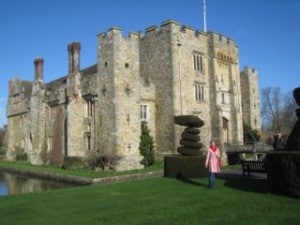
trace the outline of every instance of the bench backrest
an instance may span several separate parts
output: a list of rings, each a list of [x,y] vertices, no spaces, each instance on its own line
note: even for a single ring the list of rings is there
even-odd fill
[[[242,161],[242,165],[249,166],[250,169],[264,169],[265,167],[265,162],[261,161]]]

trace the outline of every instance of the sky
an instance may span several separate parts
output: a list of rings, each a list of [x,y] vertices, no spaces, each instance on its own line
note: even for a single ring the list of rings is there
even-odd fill
[[[6,110],[8,95],[9,80],[18,76],[23,80],[33,81],[34,75],[34,58],[43,57],[44,61],[44,81],[48,82],[66,75],[68,71],[68,61],[67,44],[78,40],[81,44],[81,69],[97,63],[97,35],[113,27],[121,28],[125,37],[131,32],[144,32],[146,28],[155,25],[159,26],[164,21],[170,19],[177,20],[180,24],[190,26],[197,30],[203,30],[203,0],[0,0],[0,127],[7,123]],[[267,87],[279,87],[283,93],[291,92],[295,87],[300,86],[300,42],[300,0],[206,0],[207,30],[219,33],[234,40],[239,48],[240,64],[240,70],[245,66],[257,69],[259,74],[259,86],[260,90]]]

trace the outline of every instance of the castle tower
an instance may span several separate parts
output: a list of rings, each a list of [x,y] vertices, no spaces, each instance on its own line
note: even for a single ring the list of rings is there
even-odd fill
[[[74,42],[68,45],[68,57],[69,73],[67,79],[67,98],[68,98],[66,118],[67,122],[67,147],[65,151],[68,152],[68,156],[84,156],[86,152],[84,151],[87,149],[84,140],[84,129],[85,131],[84,122],[84,118],[86,114],[86,104],[84,100],[81,95],[81,89],[80,58],[80,52],[81,46],[79,42]],[[77,138],[81,136],[83,138]]]
[[[118,28],[112,28],[105,34],[99,34],[98,60],[99,82],[99,96],[101,124],[100,126],[101,132],[99,139],[100,144],[99,148],[100,152],[105,150],[104,154],[116,154],[120,158],[116,170],[123,170],[128,167],[133,169],[142,168],[140,162],[142,159],[139,152],[139,146],[141,131],[140,111],[139,78],[139,35],[135,33],[131,33],[128,37],[122,37],[122,31]]]
[[[45,128],[46,122],[46,116],[45,89],[45,85],[43,79],[43,64],[44,60],[39,57],[34,60],[34,79],[30,101],[29,124],[29,130],[25,134],[27,142],[26,148],[28,152],[29,159],[32,164],[42,164],[43,162],[41,158],[41,152],[45,150],[46,146],[46,132]]]
[[[153,91],[151,96],[145,97],[142,100],[143,107],[147,107],[148,117],[150,118],[144,118],[148,121],[150,130],[154,137],[156,145],[156,150],[158,154],[174,152],[176,148],[174,142],[174,137],[176,139],[174,119],[174,113],[181,115],[181,105],[179,87],[179,81],[174,88],[173,84],[173,80],[177,78],[178,81],[178,49],[176,39],[172,34],[180,27],[176,22],[170,21],[166,21],[161,24],[161,27],[153,26],[146,29],[145,34],[141,39],[140,46],[140,73],[142,78],[150,84]],[[145,90],[143,93],[149,92],[147,85],[142,85],[140,90]],[[172,56],[177,57],[172,61]],[[176,63],[176,69],[173,68]]]
[[[241,97],[239,85],[240,81],[239,74],[238,49],[232,40],[216,33],[209,32],[208,36],[209,52],[209,62],[210,91],[211,95],[210,104],[210,108],[211,112],[214,112],[211,122],[212,138],[217,139],[221,143],[232,143],[241,144],[243,140],[242,113],[241,104]]]
[[[175,125],[173,120],[169,122],[169,119],[177,115],[192,115],[197,116],[204,120],[205,124],[201,130],[201,139],[205,144],[209,141],[208,137],[210,132],[209,126],[210,122],[209,103],[209,87],[207,47],[206,35],[202,32],[196,31],[192,28],[188,26],[183,26],[173,20],[163,21],[161,28],[162,32],[157,31],[157,35],[164,37],[164,41],[165,51],[171,50],[167,58],[165,52],[161,52],[162,56],[157,56],[157,60],[165,56],[167,64],[163,65],[159,62],[156,63],[165,70],[166,75],[161,76],[161,73],[156,73],[157,79],[157,88],[160,92],[164,91],[166,95],[162,95],[161,106],[169,105],[166,107],[162,107],[164,119],[170,124],[160,122],[159,126],[161,130],[162,135],[167,128],[172,135],[159,140],[162,141],[163,150],[167,149],[175,152],[181,138],[182,127]],[[169,77],[169,83],[161,81],[162,77]],[[172,146],[175,149],[168,149]]]
[[[244,67],[240,74],[241,80],[242,105],[243,113],[243,120],[245,124],[246,125],[247,125],[252,129],[256,130],[259,132],[261,131],[261,127],[260,106],[259,95],[258,78],[258,74],[257,70],[254,69],[249,67]]]

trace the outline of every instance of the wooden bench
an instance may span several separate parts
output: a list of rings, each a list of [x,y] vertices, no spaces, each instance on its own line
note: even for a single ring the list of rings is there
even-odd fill
[[[265,162],[263,161],[246,160],[245,160],[242,160],[241,162],[243,174],[243,177],[247,172],[249,177],[251,172],[258,173],[266,173],[266,171]]]

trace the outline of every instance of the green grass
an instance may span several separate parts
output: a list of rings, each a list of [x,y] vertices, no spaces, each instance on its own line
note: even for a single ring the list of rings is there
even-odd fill
[[[234,225],[253,224],[257,225],[264,224],[300,224],[300,200],[282,196],[274,195],[268,192],[266,180],[262,180],[229,178],[217,179],[217,186],[215,190],[207,189],[207,178],[203,178],[190,180],[186,179],[173,179],[160,177],[117,183],[87,186],[41,192],[0,197],[0,211],[1,225],[10,224],[19,225],[34,224],[75,224],[104,224],[150,224],[169,224],[176,225],[211,224]],[[0,166],[17,168],[23,170],[31,170],[52,173],[73,175],[94,178],[161,170],[163,166],[162,162],[143,170],[120,172],[97,172],[85,169],[64,169],[46,166],[36,166],[22,162],[16,163],[0,161]],[[237,165],[225,167],[235,169]]]
[[[160,177],[111,184],[95,185],[50,191],[2,197],[0,199],[0,211],[1,225],[11,224],[18,225],[33,225],[37,224],[46,225],[64,224],[83,225],[93,224],[110,225],[116,224],[129,225],[141,224],[156,225],[212,225],[242,225],[247,224],[251,225],[300,224],[300,200],[274,195],[267,192],[265,180],[231,179],[217,179],[217,185],[215,189],[211,190],[207,188],[207,178],[191,180],[183,180]]]
[[[124,171],[117,172],[113,171],[97,171],[86,168],[79,168],[81,169],[71,168],[63,169],[59,167],[48,166],[32,165],[26,162],[19,161],[17,162],[1,161],[0,159],[0,167],[12,168],[22,170],[50,173],[53,174],[65,175],[69,175],[90,178],[100,178],[114,176],[126,175],[135,174],[154,171],[162,170],[163,168],[163,162],[158,162],[153,165],[154,166],[147,167],[143,169],[138,170]]]

